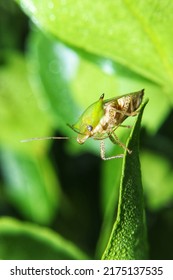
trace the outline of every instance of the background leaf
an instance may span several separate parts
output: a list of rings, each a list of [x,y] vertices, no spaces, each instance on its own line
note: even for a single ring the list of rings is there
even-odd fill
[[[170,162],[159,156],[146,151],[142,153],[141,157],[141,161],[143,173],[143,181],[145,185],[147,198],[148,207],[152,208],[153,210],[157,210],[165,205],[169,205],[173,199],[173,186],[172,184],[173,180],[172,167]],[[148,170],[150,170],[150,172],[148,175]],[[152,175],[152,180],[151,177],[151,173]]]
[[[59,201],[60,187],[53,170],[49,162],[46,158],[46,146],[50,143],[46,141],[41,142],[40,145],[26,145],[19,142],[23,138],[37,133],[44,134],[49,134],[52,129],[50,118],[44,114],[44,110],[41,107],[41,99],[39,108],[28,79],[26,63],[23,57],[17,53],[10,53],[6,57],[7,61],[6,65],[0,70],[1,108],[1,134],[0,136],[2,152],[0,157],[2,165],[3,175],[7,182],[7,186],[3,188],[7,199],[20,211],[23,213],[22,215],[30,220],[43,224],[49,224],[52,220],[59,205]],[[38,122],[32,122],[36,118]],[[46,173],[49,172],[49,180]]]
[[[1,155],[1,160],[3,163],[2,170],[7,184],[4,190],[6,197],[23,216],[29,220],[36,222],[40,224],[50,224],[55,216],[55,211],[59,208],[60,204],[60,198],[62,199],[59,185],[54,173],[50,164],[45,157],[41,157],[40,160],[35,158],[20,154],[9,151],[4,149]]]
[[[0,87],[1,95],[0,93],[1,107],[0,115],[1,119],[1,133],[0,137],[1,143],[5,146],[9,146],[13,149],[27,153],[31,152],[34,147],[30,145],[24,148],[19,141],[26,136],[32,135],[38,133],[43,135],[51,132],[51,123],[48,116],[44,114],[43,107],[41,110],[41,99],[40,102],[40,108],[37,104],[31,87],[28,79],[27,68],[26,63],[23,56],[16,52],[9,52],[4,56],[6,63],[0,70]],[[45,142],[41,142],[39,147],[34,148],[41,148],[37,153],[42,153],[48,143]],[[34,125],[33,118],[37,117],[37,121]]]
[[[36,0],[17,0],[26,11],[40,27],[50,32],[70,44],[85,48],[88,51],[99,54],[103,56],[108,56],[117,61],[125,65],[146,77],[162,85],[171,81],[172,73],[172,44],[170,39],[172,36],[172,30],[168,27],[172,26],[173,20],[169,12],[173,8],[171,1],[162,2],[154,1],[150,2],[128,1],[96,1],[93,3],[87,0],[83,1],[67,1],[65,4],[61,1],[45,1],[40,2]],[[162,32],[166,28],[169,32]],[[163,23],[163,18],[167,19]],[[165,71],[161,71],[163,67]]]
[[[8,218],[1,218],[0,221],[0,259],[11,260],[21,259],[30,260],[40,260],[79,259],[87,259],[88,257],[77,248],[70,242],[66,240],[60,236],[56,233],[46,228],[41,227],[27,223],[22,223],[14,219]]]

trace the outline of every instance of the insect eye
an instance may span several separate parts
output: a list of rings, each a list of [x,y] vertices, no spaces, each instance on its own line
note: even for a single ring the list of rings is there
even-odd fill
[[[90,125],[87,125],[87,127],[88,131],[92,131],[93,129],[94,128]]]

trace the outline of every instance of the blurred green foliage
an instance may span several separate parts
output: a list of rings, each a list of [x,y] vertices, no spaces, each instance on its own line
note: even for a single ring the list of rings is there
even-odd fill
[[[78,145],[74,138],[75,134],[65,125],[75,123],[81,112],[104,92],[107,98],[145,88],[145,93],[149,100],[142,122],[140,154],[143,186],[147,216],[148,236],[151,259],[173,259],[173,132],[172,128],[173,118],[173,94],[172,90],[173,80],[173,28],[173,3],[169,1],[129,1],[71,0],[64,1],[46,0],[40,1],[34,0],[0,1],[0,36],[1,40],[0,67],[0,122],[1,126],[0,141],[0,215],[7,217],[0,219],[0,258],[9,259],[17,258],[30,259],[34,258],[36,245],[39,249],[36,258],[69,258],[73,259],[101,257],[115,218],[122,163],[122,159],[102,162],[99,157],[99,142],[90,140],[83,146]],[[50,135],[72,136],[70,141],[42,141],[27,143],[20,143],[21,139]],[[112,145],[106,141],[107,154],[119,153],[121,149]],[[19,241],[21,237],[23,244],[30,243],[30,250],[19,251]],[[120,128],[118,135],[125,142],[129,134],[127,130]],[[17,253],[12,256],[9,249],[12,245]],[[134,119],[130,118],[125,122],[133,125]],[[63,247],[58,245],[63,241]],[[49,247],[53,249],[47,253]],[[41,233],[45,230],[45,235]]]

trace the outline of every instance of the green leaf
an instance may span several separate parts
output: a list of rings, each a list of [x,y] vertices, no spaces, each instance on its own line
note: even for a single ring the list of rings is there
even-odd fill
[[[173,197],[173,183],[172,164],[164,157],[153,153],[148,151],[149,152],[146,151],[141,154],[141,164],[143,172],[143,183],[146,199],[146,203],[148,207],[152,210],[157,210],[163,207],[172,201]],[[163,143],[160,144],[163,145]]]
[[[88,259],[88,256],[82,252],[70,242],[66,240],[56,233],[51,230],[47,228],[41,227],[28,223],[24,222],[20,222],[14,219],[8,218],[0,218],[0,259],[11,260],[56,260],[69,259]]]
[[[53,38],[46,37],[45,35],[38,30],[33,30],[29,36],[28,45],[28,49],[27,60],[31,70],[32,71],[31,80],[33,84],[39,81],[41,82],[41,87],[45,90],[41,91],[43,100],[45,100],[45,104],[47,105],[47,114],[51,115],[53,119],[55,127],[64,131],[64,133],[71,132],[67,126],[66,123],[70,122],[73,117],[74,119],[79,109],[74,101],[72,96],[72,92],[70,86],[71,76],[75,74],[76,65],[78,61],[77,55],[72,50]]]
[[[142,115],[144,108],[147,103],[146,101],[141,107],[136,123],[129,138],[128,143],[128,148],[133,151],[130,156],[126,151],[123,163],[123,168],[120,189],[118,209],[117,217],[107,246],[102,258],[106,260],[107,259],[147,259],[147,247],[146,232],[145,219],[143,197],[143,191],[142,187],[138,145],[139,138],[140,126]]]
[[[167,87],[167,84],[172,85],[173,67],[172,51],[173,45],[173,30],[170,28],[173,24],[172,10],[173,12],[173,3],[170,1],[136,1],[127,0],[123,1],[103,1],[97,0],[93,2],[86,0],[81,1],[79,0],[58,1],[54,0],[49,1],[45,0],[41,1],[35,0],[18,0],[21,6],[26,12],[36,23],[39,27],[51,33],[62,40],[70,44],[96,54],[109,57],[141,75],[159,84]]]
[[[1,108],[0,112],[1,126],[0,141],[2,173],[4,180],[4,192],[8,201],[10,201],[22,216],[40,224],[50,224],[56,213],[56,211],[59,207],[60,189],[59,183],[52,167],[46,156],[47,149],[51,142],[47,141],[43,141],[35,143],[21,143],[20,140],[29,137],[51,135],[52,129],[52,124],[49,117],[45,112],[41,96],[40,94],[37,101],[29,81],[28,69],[26,65],[25,58],[17,52],[9,52],[4,55],[5,62],[0,69],[0,100]]]
[[[31,154],[30,156],[21,153],[16,153],[10,150],[2,149],[1,154],[1,158],[3,175],[5,180],[5,184],[4,193],[6,194],[6,198],[12,203],[22,216],[28,219],[37,223],[46,225],[51,223],[55,216],[56,212],[60,205],[60,198],[61,196],[60,187],[50,163],[46,156],[38,157]]]
[[[31,137],[39,135],[49,135],[52,129],[50,120],[48,116],[44,112],[41,99],[39,101],[39,106],[36,100],[29,82],[27,68],[26,63],[23,56],[16,52],[8,52],[4,57],[6,62],[0,69],[0,99],[1,109],[0,111],[1,127],[0,139],[1,143],[8,148],[24,153],[29,153],[33,152],[42,154],[46,150],[46,146],[49,144],[48,141],[44,141],[40,142],[40,145],[22,145],[20,141],[22,139]]]

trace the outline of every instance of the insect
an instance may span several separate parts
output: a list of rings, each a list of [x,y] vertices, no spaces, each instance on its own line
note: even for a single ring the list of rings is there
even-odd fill
[[[78,144],[83,144],[88,138],[92,138],[96,140],[100,140],[100,155],[103,160],[109,160],[117,158],[122,158],[124,154],[120,154],[109,157],[106,157],[105,150],[104,139],[109,138],[113,143],[118,145],[125,149],[130,154],[132,153],[118,138],[115,133],[116,129],[119,127],[130,127],[122,124],[127,117],[131,116],[135,116],[139,113],[138,109],[143,100],[144,92],[144,88],[142,90],[135,92],[112,98],[113,99],[104,100],[104,94],[101,95],[98,101],[95,102],[88,107],[79,118],[77,122],[73,125],[67,125],[74,131],[78,133],[77,140]],[[44,137],[42,138],[33,138],[25,140],[22,140],[22,142],[37,140],[52,139],[69,139],[69,137]]]

